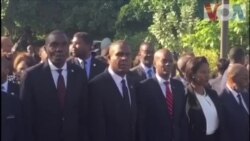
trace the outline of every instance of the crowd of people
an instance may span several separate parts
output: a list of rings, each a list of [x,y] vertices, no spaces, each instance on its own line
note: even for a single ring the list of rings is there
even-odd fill
[[[1,137],[1,141],[249,141],[249,56],[240,48],[231,48],[228,54],[228,59],[222,58],[217,61],[218,75],[212,79],[208,59],[204,56],[196,56],[192,53],[181,54],[179,58],[174,58],[174,53],[166,48],[156,50],[151,43],[144,42],[140,45],[136,60],[132,61],[131,47],[127,41],[123,40],[114,41],[106,46],[101,55],[92,52],[93,44],[93,38],[87,32],[76,32],[70,40],[63,31],[55,30],[46,36],[44,45],[38,49],[36,54],[32,45],[28,45],[26,52],[17,52],[12,50],[13,44],[10,38],[5,36],[1,37]]]

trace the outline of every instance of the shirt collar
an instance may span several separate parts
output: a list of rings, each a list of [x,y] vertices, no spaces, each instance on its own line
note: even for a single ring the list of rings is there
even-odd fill
[[[83,61],[81,58],[77,57],[77,61],[78,60],[81,65]]]
[[[122,80],[123,79],[127,82],[126,74],[122,79],[122,77],[118,75],[113,71],[111,67],[109,67],[108,69],[108,73],[109,72],[116,83],[120,83]]]
[[[228,88],[235,98],[237,98],[238,93],[234,90],[227,84],[226,83],[227,88]]]
[[[56,70],[60,69],[65,70],[67,69],[67,63],[64,63],[63,67],[61,68],[57,68],[50,60],[49,58],[48,60],[49,66],[51,70]]]
[[[142,63],[140,63],[140,64],[146,73],[147,72],[149,71],[147,70],[152,70],[154,72],[152,65],[150,68],[146,66]]]
[[[167,80],[170,84],[170,79],[166,80],[159,76],[157,72],[156,75],[156,77],[159,83],[162,84],[164,84]]]
[[[2,83],[1,87],[5,88],[1,91],[7,92],[8,81],[4,81],[6,82]]]

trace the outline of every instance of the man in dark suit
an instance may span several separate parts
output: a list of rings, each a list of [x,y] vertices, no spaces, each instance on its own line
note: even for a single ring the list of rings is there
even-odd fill
[[[23,116],[23,133],[25,141],[83,141],[87,140],[87,125],[86,127],[87,119],[87,79],[80,67],[74,64],[65,62],[68,55],[68,39],[65,33],[57,30],[50,33],[47,37],[45,43],[45,49],[49,58],[45,63],[40,63],[30,68],[25,72],[21,86],[21,93],[20,91]]]
[[[1,66],[2,73],[1,80],[1,90],[4,92],[14,96],[19,97],[19,85],[15,80],[15,78],[9,79],[8,80],[8,75],[9,73],[10,75],[11,65],[10,61],[5,58],[7,57],[2,56],[1,59],[1,63],[2,61]]]
[[[20,128],[20,102],[18,98],[5,92],[1,91],[1,141],[18,141],[20,140],[20,136],[19,132]]]
[[[19,99],[15,94],[11,94],[6,91],[6,87],[3,86],[3,82],[7,84],[8,84],[7,80],[7,76],[9,71],[8,65],[9,63],[7,59],[3,56],[1,56],[1,80],[2,84],[1,91],[1,141],[19,141],[20,137],[19,135],[20,125],[20,103]]]
[[[247,70],[243,65],[239,64],[232,64],[228,69],[228,74],[226,87],[220,97],[223,106],[223,110],[225,118],[225,123],[226,127],[229,137],[230,141],[249,141],[249,93],[244,90],[249,87],[249,75]]]
[[[71,52],[73,57],[69,58],[70,62],[71,62],[78,65],[83,69],[86,70],[83,72],[85,72],[88,78],[88,80],[90,80],[100,73],[103,72],[106,67],[106,64],[105,64],[91,55],[91,49],[93,42],[93,40],[89,34],[85,32],[78,32],[76,33],[75,33],[71,42],[72,42],[72,52]]]
[[[89,82],[89,105],[90,133],[90,137],[91,141],[135,141],[136,103],[135,98],[134,85],[131,77],[127,74],[129,70],[131,62],[131,52],[128,44],[124,41],[119,40],[111,44],[108,57],[109,68],[104,72],[97,76]]]
[[[153,66],[153,62],[154,48],[151,44],[144,42],[140,45],[140,48],[138,54],[140,62],[141,63],[130,70],[136,80],[139,81],[149,78],[151,78],[155,76],[155,70]]]
[[[154,65],[156,69],[156,77],[142,81],[140,85],[137,88],[138,121],[138,125],[139,141],[184,141],[187,137],[187,119],[185,115],[185,92],[183,84],[180,81],[170,78],[171,68],[173,64],[173,60],[172,55],[170,51],[166,49],[161,49],[156,52],[154,56]]]

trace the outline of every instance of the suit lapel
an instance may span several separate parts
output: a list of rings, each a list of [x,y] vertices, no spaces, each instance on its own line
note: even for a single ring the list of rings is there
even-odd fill
[[[171,88],[173,96],[174,105],[174,109],[173,113],[174,117],[176,112],[177,114],[176,110],[181,108],[178,107],[180,106],[181,98],[180,99],[181,94],[179,94],[178,86],[176,84],[173,79],[170,79]]]
[[[147,77],[145,72],[142,66],[140,64],[138,67],[138,71],[140,75],[142,78],[142,79],[146,79]]]
[[[58,96],[57,91],[57,89],[53,79],[52,73],[48,63],[48,61],[46,61],[43,65],[42,70],[43,68],[43,74],[40,74],[45,78],[47,78],[47,81],[44,81],[40,84],[42,84],[45,90],[45,94],[48,98],[53,99],[57,102],[55,104],[58,109],[60,109],[60,105]]]
[[[238,103],[229,89],[228,90],[227,86],[225,90],[227,91],[229,101],[233,102],[232,103],[232,107],[234,104],[235,106],[233,107],[236,107],[234,108],[239,107],[235,105],[239,105]]]
[[[110,87],[112,91],[113,89],[116,96],[114,97],[119,97],[119,99],[122,99],[122,97],[118,87],[117,86],[111,75],[108,71],[108,69],[107,69],[103,72],[107,74],[105,74],[107,77],[107,82],[111,82],[110,83],[106,83],[110,85],[109,89]]]
[[[163,93],[158,81],[156,77],[151,79],[154,81],[155,81],[155,86],[151,86],[154,88],[155,88],[155,93],[153,94],[154,98],[155,96],[158,102],[159,99],[159,104],[162,105],[160,106],[164,108],[164,111],[166,111],[168,115],[169,119],[170,117],[170,116],[168,112],[167,111],[167,107],[166,98]]]
[[[50,87],[48,88],[54,91],[56,94],[57,89],[55,84],[54,81],[51,71],[50,67],[49,66],[48,61],[46,61],[43,66],[44,71],[42,72],[46,73],[43,75],[48,76],[49,81],[47,81],[48,85],[46,86]]]
[[[7,87],[7,93],[11,94],[12,95],[16,95],[15,91],[16,93],[16,91],[14,87],[14,86],[13,82],[9,81]]]
[[[249,111],[249,93],[243,93],[242,96],[245,103]]]
[[[70,63],[67,63],[67,85],[66,90],[65,103],[65,107],[67,107],[67,104],[68,106],[70,99],[71,101],[71,98],[74,94],[74,89],[75,91],[74,87],[78,84],[75,84],[76,81],[73,79],[77,78],[75,76],[75,74],[77,70],[74,69]]]
[[[130,95],[131,101],[131,107],[135,107],[136,103],[135,102],[135,93],[134,86],[132,82],[132,81],[128,75],[127,74],[128,87]]]
[[[96,62],[94,58],[91,58],[90,69],[89,79],[93,78],[96,73],[96,66],[97,66]]]

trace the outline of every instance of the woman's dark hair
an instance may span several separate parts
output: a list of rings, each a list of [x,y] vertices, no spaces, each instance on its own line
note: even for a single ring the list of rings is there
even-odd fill
[[[219,59],[219,60],[217,64],[217,67],[218,71],[222,76],[223,74],[228,67],[229,65],[229,60],[225,59],[226,58],[223,58]]]
[[[196,57],[189,59],[189,60],[186,65],[185,71],[187,80],[190,82],[191,82],[195,81],[194,76],[202,65],[203,64],[208,64],[208,63],[207,59],[203,56],[199,56],[201,57]]]

